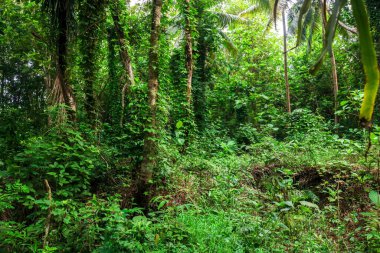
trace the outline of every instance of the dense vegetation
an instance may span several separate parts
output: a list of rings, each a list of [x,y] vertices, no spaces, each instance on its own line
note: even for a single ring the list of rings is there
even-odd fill
[[[379,83],[380,27],[380,2],[376,0],[274,0],[153,0],[149,1],[85,0],[0,0],[0,252],[380,252],[380,147],[379,104],[375,100]]]

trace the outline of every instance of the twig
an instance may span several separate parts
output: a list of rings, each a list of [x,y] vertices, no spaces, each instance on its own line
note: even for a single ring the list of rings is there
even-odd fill
[[[44,178],[44,182],[48,195],[48,199],[50,202],[50,204],[48,210],[48,214],[45,223],[45,233],[43,239],[43,250],[45,247],[48,243],[48,241],[47,241],[50,228],[51,215],[52,211],[52,195],[51,188],[48,181],[45,179]]]

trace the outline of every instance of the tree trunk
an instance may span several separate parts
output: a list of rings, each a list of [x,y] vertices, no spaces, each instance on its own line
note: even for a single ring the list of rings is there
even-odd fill
[[[93,88],[96,76],[96,72],[95,65],[96,67],[95,57],[96,43],[97,43],[95,38],[91,38],[97,34],[92,33],[88,33],[86,32],[81,40],[81,49],[84,55],[82,59],[81,66],[82,73],[84,80],[84,91],[85,97],[84,106],[86,113],[87,119],[89,123],[93,123],[96,117],[95,106],[95,101],[94,90]],[[89,27],[85,27],[82,29],[86,29]]]
[[[187,102],[190,108],[192,97],[192,87],[193,65],[193,60],[192,39],[191,32],[190,11],[190,0],[185,0],[185,36],[186,44],[185,48],[186,62],[186,67],[188,76],[187,77],[187,90],[186,94]]]
[[[285,7],[282,12],[283,24],[283,45],[284,63],[284,71],[286,90],[286,100],[287,112],[290,113],[291,113],[291,107],[290,88],[288,78],[288,72],[287,53],[287,32],[285,12]]]
[[[96,117],[96,103],[94,91],[94,86],[96,78],[97,67],[96,58],[96,51],[98,47],[98,40],[99,24],[98,24],[103,17],[105,4],[104,0],[85,0],[80,7],[79,15],[80,21],[80,28],[83,32],[80,39],[80,49],[82,53],[82,60],[80,64],[84,81],[84,87],[85,99],[84,106],[89,123],[93,124]]]
[[[149,61],[149,70],[148,93],[148,103],[150,110],[150,119],[147,128],[149,129],[146,133],[144,141],[144,147],[143,160],[138,174],[137,197],[137,202],[144,207],[148,207],[148,197],[145,193],[148,189],[149,183],[153,176],[153,172],[156,167],[157,149],[157,124],[156,120],[157,104],[157,97],[159,86],[158,78],[159,76],[159,39],[161,18],[162,0],[153,0],[153,4],[152,21],[150,42]]]
[[[5,107],[4,91],[5,81],[5,77],[4,70],[0,73],[2,73],[1,85],[0,92],[0,101],[1,109],[4,109]]]
[[[201,132],[205,129],[206,121],[207,102],[206,99],[206,87],[211,75],[208,70],[207,65],[207,58],[209,51],[209,43],[207,40],[209,36],[209,32],[204,25],[204,11],[202,6],[194,6],[197,10],[197,22],[198,24],[197,31],[199,34],[197,41],[197,53],[195,74],[194,78],[193,87],[193,103],[194,117],[197,128]]]
[[[336,114],[338,107],[338,101],[337,97],[339,89],[337,71],[335,56],[333,49],[332,47],[330,51],[329,51],[332,70],[333,89],[334,103],[334,122],[336,125],[339,121],[339,119]],[[327,26],[327,1],[320,0],[321,11],[322,21],[323,26],[322,27],[322,32],[323,38],[325,37],[325,30]],[[323,43],[325,46],[325,40],[323,39]]]
[[[339,119],[337,114],[336,114],[338,107],[338,97],[337,99],[339,89],[338,82],[337,70],[334,52],[333,53],[333,49],[331,49],[330,54],[330,58],[332,70],[333,89],[334,101],[334,120],[335,124],[337,124],[339,123]]]
[[[125,107],[125,97],[126,95],[129,91],[131,86],[135,85],[134,75],[133,68],[131,63],[131,59],[129,54],[126,40],[126,36],[121,24],[119,16],[120,10],[119,3],[115,3],[116,6],[111,7],[113,21],[114,25],[114,29],[118,39],[118,41],[120,48],[120,55],[126,74],[127,72],[128,80],[124,85],[121,92],[122,96],[121,101],[122,109],[120,121],[120,126],[122,126]]]
[[[57,63],[56,70],[57,72],[52,91],[52,102],[56,104],[60,104],[64,103],[69,109],[69,119],[76,122],[76,111],[77,107],[73,91],[71,87],[68,82],[67,69],[68,42],[68,34],[69,26],[67,18],[69,15],[68,3],[62,5],[62,8],[59,8],[58,15],[58,34],[56,43],[57,45]]]
[[[185,35],[185,55],[186,59],[187,81],[186,98],[187,104],[187,108],[185,108],[187,115],[188,124],[186,124],[185,131],[185,142],[181,151],[184,152],[188,146],[189,141],[190,125],[191,127],[192,117],[191,107],[192,101],[192,89],[193,67],[193,55],[192,40],[192,36],[191,31],[192,33],[190,17],[191,13],[191,7],[190,0],[185,0],[185,8],[184,12],[185,20],[185,27],[184,31]]]

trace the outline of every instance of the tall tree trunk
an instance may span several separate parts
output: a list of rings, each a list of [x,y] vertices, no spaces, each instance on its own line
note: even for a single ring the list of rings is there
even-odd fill
[[[209,36],[209,31],[204,26],[205,22],[204,17],[204,11],[203,6],[196,5],[195,7],[197,10],[197,25],[198,23],[197,31],[199,34],[197,42],[197,53],[195,74],[194,78],[193,87],[193,100],[194,116],[195,122],[199,131],[203,131],[205,127],[206,117],[207,104],[206,97],[206,90],[207,84],[210,79],[210,74],[207,67],[207,58],[209,51],[209,42],[206,40]]]
[[[192,40],[192,36],[191,32],[192,32],[190,17],[191,13],[191,7],[190,0],[185,0],[185,8],[184,12],[185,20],[185,27],[184,31],[185,35],[185,53],[186,61],[187,79],[187,83],[186,96],[187,106],[186,110],[188,123],[185,128],[185,142],[182,151],[184,152],[188,146],[189,140],[189,135],[192,118],[191,106],[192,102],[192,89],[193,67],[193,53]]]
[[[338,82],[337,70],[335,56],[332,48],[330,51],[330,59],[332,70],[333,89],[334,101],[334,120],[335,124],[337,124],[339,123],[339,119],[337,114],[336,113],[338,109],[338,97],[337,99],[339,89]]]
[[[336,114],[338,107],[338,97],[337,99],[339,89],[337,71],[335,56],[333,49],[332,47],[330,51],[329,51],[332,75],[333,86],[334,106],[334,122],[336,125],[339,121],[338,115]],[[322,34],[324,38],[325,36],[325,32],[327,25],[327,1],[321,0],[320,1],[320,2],[322,21],[323,26],[322,27]],[[325,40],[323,38],[323,44],[325,44]]]
[[[185,0],[185,38],[186,42],[185,51],[186,58],[187,80],[187,90],[186,94],[187,102],[190,108],[192,97],[192,88],[193,66],[193,59],[192,38],[191,31],[190,10],[190,0]]]
[[[118,102],[120,97],[119,81],[117,77],[117,70],[116,66],[117,60],[117,53],[115,49],[116,41],[116,36],[115,32],[113,28],[107,28],[107,41],[108,47],[107,64],[108,74],[107,83],[102,90],[101,94],[105,91],[103,102],[103,115],[104,121],[112,124],[112,125],[120,123],[120,104],[116,103]],[[117,99],[117,101],[114,100]]]
[[[131,86],[135,85],[134,73],[129,52],[128,53],[128,48],[126,40],[126,36],[119,17],[120,13],[120,7],[118,2],[114,4],[116,5],[111,7],[113,21],[114,25],[114,29],[117,36],[120,49],[120,56],[126,73],[128,77],[128,81],[124,85],[121,92],[122,96],[121,101],[122,109],[120,121],[120,126],[122,126],[125,107],[125,96],[129,91]]]
[[[104,0],[86,0],[81,3],[79,14],[80,20],[80,27],[83,32],[80,39],[80,47],[82,54],[81,68],[84,81],[84,85],[85,101],[84,105],[88,121],[93,124],[94,120],[96,117],[96,103],[94,91],[94,86],[96,78],[97,67],[96,60],[96,51],[98,47],[98,41],[99,23],[104,15]]]
[[[88,119],[90,123],[93,123],[95,118],[96,118],[96,108],[95,104],[94,87],[95,75],[95,71],[94,67],[96,65],[92,62],[93,65],[87,65],[87,69],[85,71],[85,77],[84,82],[85,82],[84,86],[85,100],[84,105],[87,116],[87,121]],[[89,52],[88,57],[94,59],[94,54]],[[88,43],[91,44],[93,43]]]
[[[97,35],[90,32],[85,32],[84,36],[81,40],[81,51],[84,53],[81,64],[82,74],[84,78],[84,92],[85,96],[84,107],[87,115],[87,119],[90,123],[93,122],[96,116],[95,107],[95,100],[94,91],[93,87],[95,82],[96,74],[95,65],[96,67],[95,57],[96,43],[96,38],[92,37]],[[88,27],[83,27],[88,31],[89,31]],[[91,18],[88,20],[92,20]]]
[[[3,110],[5,107],[4,91],[5,81],[5,77],[4,70],[1,71],[2,75],[1,83],[0,94],[0,105]]]
[[[286,102],[287,112],[290,113],[291,113],[291,104],[290,91],[290,87],[288,77],[288,72],[287,53],[287,32],[285,12],[285,7],[282,12],[283,24],[283,44],[284,64],[284,73],[286,89]]]
[[[57,62],[56,71],[57,71],[52,92],[52,102],[58,104],[63,103],[70,108],[68,113],[70,120],[75,121],[76,119],[76,111],[77,107],[73,91],[68,81],[67,70],[68,43],[68,34],[69,26],[67,18],[69,17],[69,4],[67,0],[58,10],[58,33],[56,42],[57,48]]]
[[[138,174],[137,197],[137,202],[145,207],[148,207],[148,198],[146,194],[144,194],[148,189],[149,183],[153,176],[153,172],[156,167],[157,149],[157,121],[156,117],[157,107],[157,98],[159,86],[158,78],[159,76],[159,41],[161,17],[162,5],[162,0],[153,0],[152,22],[150,42],[149,61],[149,70],[148,93],[148,103],[150,111],[150,117],[147,128],[150,129],[145,135],[143,160]]]
[[[206,63],[207,61],[208,48],[207,43],[202,35],[201,35],[198,42],[198,49],[199,54],[197,58],[197,64],[196,73],[197,81],[194,85],[194,110],[195,120],[198,130],[202,131],[205,127],[205,120],[206,122],[205,113],[206,109],[207,111],[206,104],[206,87],[209,76],[208,76]]]

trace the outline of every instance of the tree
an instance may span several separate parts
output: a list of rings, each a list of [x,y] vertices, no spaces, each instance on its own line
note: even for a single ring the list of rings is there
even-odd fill
[[[79,11],[80,27],[81,31],[80,46],[81,52],[83,52],[82,58],[80,64],[84,81],[84,88],[85,98],[84,107],[87,115],[87,119],[92,123],[96,116],[95,102],[94,85],[96,78],[97,62],[96,57],[99,41],[98,37],[99,27],[105,15],[104,10],[105,4],[104,0],[96,0],[92,1],[86,0],[81,3]]]
[[[229,52],[236,53],[236,48],[223,29],[234,23],[246,23],[249,21],[239,16],[221,12],[216,12],[212,10],[221,1],[213,1],[197,0],[195,7],[195,14],[196,30],[198,34],[196,41],[197,46],[194,52],[195,63],[196,67],[194,72],[193,85],[193,101],[195,122],[199,130],[203,130],[205,127],[206,115],[207,108],[206,97],[207,86],[211,87],[212,74],[209,62],[210,56],[214,55],[217,50],[223,47],[226,48]]]
[[[153,176],[154,169],[156,168],[157,144],[157,98],[159,86],[159,41],[161,20],[161,16],[163,1],[161,0],[153,0],[152,20],[150,41],[149,58],[149,69],[148,92],[149,120],[146,129],[146,133],[144,141],[144,150],[143,159],[138,176],[137,188],[137,201],[141,203],[143,206],[147,206],[148,202],[147,196],[144,195]]]
[[[317,1],[298,1],[294,4],[292,8],[292,12],[299,11],[299,17],[297,21],[297,25],[296,30],[297,38],[296,47],[297,47],[307,38],[306,31],[309,30],[308,40],[309,49],[316,30],[320,27],[322,27],[322,37],[324,38],[326,32],[327,26],[327,2],[322,0]],[[329,51],[330,60],[331,66],[331,73],[333,93],[334,115],[334,121],[336,125],[338,122],[338,117],[337,112],[339,103],[338,100],[338,93],[339,89],[338,80],[337,69],[334,51],[332,45]],[[343,23],[338,20],[338,25],[340,25],[343,29],[352,31],[352,29]],[[297,13],[292,13],[290,16],[293,18]],[[322,41],[323,45],[325,45],[325,41],[323,38]]]
[[[339,101],[338,100],[338,94],[339,88],[337,71],[335,55],[334,52],[333,47],[332,45],[329,51],[329,53],[331,66],[333,85],[334,105],[334,120],[335,124],[338,124],[339,119],[337,113]],[[321,0],[320,1],[321,10],[322,22],[322,32],[323,36],[325,35],[325,31],[327,28],[327,16],[326,9],[327,11],[326,3]]]
[[[286,99],[287,109],[288,113],[291,113],[291,106],[290,89],[288,77],[288,72],[287,53],[287,33],[286,20],[285,11],[286,13],[286,8],[283,8],[282,14],[283,24],[283,44],[284,64],[284,73],[286,89]]]
[[[193,54],[192,41],[192,37],[191,33],[192,31],[191,26],[190,15],[191,7],[190,0],[184,0],[185,2],[185,30],[184,28],[185,34],[185,39],[186,43],[185,47],[186,63],[186,68],[188,73],[187,80],[187,90],[186,95],[187,101],[190,110],[190,108],[192,97],[192,88],[193,66]]]
[[[125,106],[125,96],[129,91],[131,86],[135,85],[135,79],[130,54],[128,50],[128,47],[126,38],[126,34],[123,28],[122,21],[121,23],[120,17],[121,7],[119,1],[117,1],[111,5],[111,13],[113,21],[114,27],[115,32],[117,37],[120,48],[119,54],[126,73],[128,77],[127,81],[124,85],[122,89],[121,104],[122,106],[121,111],[120,126],[122,126],[123,122]],[[129,5],[127,1],[127,5]]]
[[[367,127],[371,125],[372,117],[376,98],[379,84],[379,73],[374,45],[372,35],[370,31],[369,18],[364,0],[351,0],[351,5],[354,17],[358,30],[360,49],[362,62],[366,78],[366,83],[364,91],[364,96],[359,118],[363,125]],[[339,18],[342,8],[347,4],[347,0],[337,0],[332,3],[333,9],[331,14],[327,22],[325,35],[324,36],[324,45],[321,53],[315,65],[310,70],[311,73],[316,73],[322,64],[327,53],[331,55],[332,47],[337,27],[340,23]],[[297,44],[299,43],[301,34],[303,15],[310,9],[312,0],[303,0],[298,22]],[[280,1],[276,1],[273,8],[275,13],[278,7]],[[322,6],[326,6],[327,0],[323,0]]]
[[[74,0],[46,0],[44,3],[44,7],[49,14],[51,19],[53,39],[56,45],[56,76],[52,87],[48,87],[51,91],[51,103],[56,104],[65,104],[69,109],[68,113],[71,120],[76,121],[76,114],[77,106],[73,90],[69,82],[67,64],[70,27],[73,15]]]

